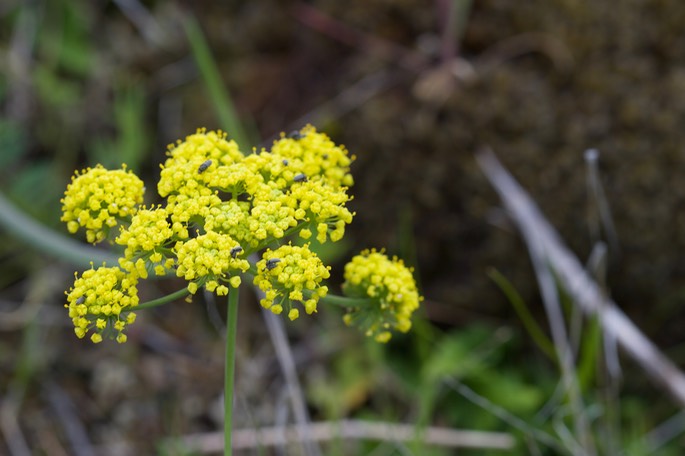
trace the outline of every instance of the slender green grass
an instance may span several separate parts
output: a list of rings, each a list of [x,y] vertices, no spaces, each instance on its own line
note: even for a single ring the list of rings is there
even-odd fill
[[[556,360],[556,355],[554,345],[537,323],[533,317],[520,294],[516,290],[512,283],[496,269],[491,269],[487,274],[495,283],[505,295],[513,307],[528,332],[533,340],[539,347],[550,359]]]
[[[231,96],[221,80],[220,73],[206,40],[197,22],[194,17],[188,16],[184,23],[186,33],[191,47],[192,53],[202,77],[210,99],[223,129],[244,149],[249,149],[253,145],[237,113]]]

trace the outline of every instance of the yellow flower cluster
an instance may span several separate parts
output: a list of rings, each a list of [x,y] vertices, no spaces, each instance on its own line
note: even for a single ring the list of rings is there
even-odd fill
[[[290,137],[283,136],[273,144],[271,151],[262,150],[259,154],[243,155],[233,141],[227,141],[225,133],[201,131],[170,147],[169,156],[162,168],[158,189],[160,195],[167,198],[167,208],[173,233],[180,239],[188,238],[193,225],[206,231],[215,231],[229,235],[243,246],[256,250],[295,231],[301,231],[305,238],[311,236],[311,228],[316,229],[319,242],[339,240],[344,233],[344,227],[351,222],[353,215],[345,206],[349,198],[346,187],[354,183],[348,169],[352,160],[344,148],[336,145],[324,134],[318,132],[310,125]]]
[[[417,309],[422,298],[418,293],[412,269],[405,266],[403,261],[394,256],[391,260],[382,252],[374,250],[363,250],[360,255],[355,256],[345,267],[343,290],[347,296],[357,298],[370,298],[373,304],[365,305],[350,309],[344,318],[345,324],[359,326],[367,336],[373,336],[378,342],[387,342],[391,337],[390,329],[395,329],[401,332],[407,332],[411,326],[411,315]]]
[[[275,250],[267,249],[258,263],[254,283],[265,293],[265,297],[259,302],[263,307],[271,310],[274,314],[279,314],[286,310],[289,318],[293,320],[299,317],[299,310],[293,306],[293,302],[301,302],[307,314],[311,314],[316,311],[319,299],[327,294],[329,288],[320,285],[321,281],[330,277],[329,267],[323,265],[322,261],[307,246],[293,246],[289,244],[280,247]]]
[[[173,267],[175,263],[171,249],[171,240],[173,233],[167,219],[167,213],[164,208],[158,207],[151,209],[141,209],[133,217],[129,226],[121,229],[120,235],[116,238],[115,243],[125,246],[124,257],[119,260],[119,264],[123,269],[144,279],[148,277],[147,267],[154,268],[155,275],[160,276],[166,275],[167,271]]]
[[[230,166],[243,160],[243,155],[234,141],[226,139],[226,134],[222,132],[207,132],[203,129],[199,129],[196,134],[188,136],[185,140],[169,147],[168,158],[162,168],[157,188],[160,195],[167,198],[166,209],[170,217],[173,232],[181,239],[189,238],[188,224],[206,218],[210,213],[211,208],[221,205],[222,200],[219,196],[219,190],[225,191],[225,188],[213,188],[208,184],[218,179],[217,175]]]
[[[242,247],[229,236],[210,231],[205,234],[181,243],[177,251],[178,258],[177,275],[189,281],[188,290],[194,295],[199,287],[203,285],[211,292],[215,292],[219,295],[227,295],[229,290],[227,284],[236,289],[241,284],[239,273],[249,270],[249,262],[241,257],[244,253]]]
[[[339,240],[343,237],[345,230],[345,225],[351,223],[354,214],[350,212],[344,204],[349,200],[349,196],[342,189],[336,189],[324,184],[322,180],[304,182],[293,186],[290,193],[290,197],[295,199],[298,205],[295,215],[298,220],[304,220],[309,222],[309,226],[315,227],[317,231],[317,241],[324,243],[328,237],[334,242]],[[299,232],[303,238],[308,239],[311,235],[311,231],[308,227]]]
[[[349,187],[353,186],[353,178],[348,169],[355,157],[350,157],[344,147],[336,145],[327,135],[317,132],[313,126],[308,125],[299,131],[293,132],[287,136],[283,135],[280,140],[276,141],[270,152],[276,156],[281,157],[287,161],[287,168],[294,176],[301,173],[310,178],[314,176],[321,176],[325,181],[327,185],[337,188],[342,186]]]
[[[107,267],[103,266],[96,269],[92,268],[83,272],[82,276],[75,275],[75,282],[72,288],[67,293],[69,316],[72,320],[77,337],[82,338],[92,329],[91,339],[95,344],[103,341],[103,335],[116,338],[117,342],[124,343],[128,338],[123,332],[127,324],[134,323],[136,316],[131,310],[137,306],[139,301],[137,294],[137,277],[128,274],[116,267]]]
[[[67,227],[70,233],[76,233],[80,227],[86,228],[87,242],[96,243],[102,241],[107,238],[112,228],[116,227],[119,223],[128,221],[131,216],[136,212],[137,206],[143,202],[144,186],[143,182],[123,165],[122,169],[116,170],[107,170],[100,165],[93,168],[88,168],[74,175],[61,201],[63,214],[61,220],[67,223]]]
[[[169,147],[157,187],[159,195],[166,199],[166,205],[143,207],[143,182],[126,168],[109,171],[100,166],[76,173],[63,198],[63,218],[71,232],[85,226],[89,242],[105,240],[118,225],[118,236],[111,237],[125,249],[117,267],[85,271],[68,294],[68,307],[80,338],[91,328],[96,331],[91,338],[95,343],[101,341],[103,332],[110,324],[118,331],[117,341],[125,341],[122,328],[136,317],[119,318],[125,308],[137,305],[136,283],[152,273],[161,277],[172,272],[188,281],[187,290],[194,295],[201,286],[221,296],[240,285],[240,275],[251,268],[246,257],[298,232],[305,239],[314,235],[319,242],[340,240],[354,215],[345,207],[350,198],[346,191],[353,181],[349,171],[353,157],[310,125],[275,141],[271,150],[245,155],[225,133],[200,130]],[[257,266],[255,281],[268,297],[261,304],[279,314],[286,308],[289,319],[298,318],[299,310],[292,303],[299,303],[309,315],[315,311],[319,300],[328,290],[319,283],[329,277],[329,270],[309,248],[288,245],[266,252]]]

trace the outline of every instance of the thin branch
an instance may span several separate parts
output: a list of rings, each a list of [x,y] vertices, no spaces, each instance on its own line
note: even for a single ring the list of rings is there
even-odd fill
[[[20,407],[19,402],[21,400],[16,398],[11,394],[3,398],[3,402],[0,405],[0,431],[4,437],[4,440],[8,448],[9,452],[12,456],[30,456],[31,454],[27,441],[19,425],[18,418],[18,412]]]
[[[476,155],[478,163],[522,231],[534,229],[537,235],[536,240],[545,252],[546,259],[569,294],[588,316],[598,315],[604,330],[614,335],[619,344],[647,373],[655,383],[665,388],[672,397],[685,407],[685,376],[635,325],[616,305],[613,301],[603,295],[602,291],[589,276],[573,253],[566,247],[556,232],[540,212],[527,194],[500,163],[491,151],[485,150]]]
[[[297,442],[304,436],[314,441],[324,442],[338,440],[372,440],[396,442],[412,442],[416,437],[416,426],[405,424],[395,424],[357,420],[343,420],[338,422],[328,422],[312,423],[303,429],[299,426],[275,427],[235,430],[233,437],[233,449],[243,449],[270,446],[281,446]],[[422,434],[424,441],[431,445],[455,448],[468,448],[502,450],[511,450],[516,442],[509,433],[488,432],[432,427],[426,427]],[[219,433],[189,435],[181,439],[184,448],[202,453],[209,453],[220,451],[224,437]]]
[[[83,423],[79,418],[76,412],[74,403],[64,390],[57,384],[49,380],[46,385],[46,393],[48,401],[57,418],[58,423],[63,431],[70,445],[71,454],[75,456],[86,456],[94,454],[94,450],[91,443],[86,429]]]
[[[582,401],[582,397],[576,374],[572,350],[568,337],[558,291],[553,275],[546,261],[545,248],[537,241],[538,233],[534,226],[527,229],[521,228],[534,268],[553,339],[557,357],[559,361],[564,388],[568,396],[570,406],[573,412],[572,416],[575,420],[575,431],[581,447],[573,454],[596,454],[591,441],[589,428]]]
[[[297,440],[303,443],[303,448],[307,456],[317,456],[322,453],[316,444],[313,444],[317,440],[308,435],[310,420],[301,386],[296,372],[295,363],[290,344],[287,338],[284,326],[281,318],[270,311],[262,308],[262,314],[267,326],[276,354],[280,366],[284,376],[296,423],[299,423],[296,428]],[[254,290],[260,295],[259,299],[264,298],[262,290]]]
[[[645,435],[646,446],[648,454],[654,454],[665,445],[685,432],[685,410],[682,410],[669,418],[658,426]]]

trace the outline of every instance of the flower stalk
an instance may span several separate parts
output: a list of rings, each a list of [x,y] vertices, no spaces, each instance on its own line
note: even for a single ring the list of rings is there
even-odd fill
[[[233,405],[235,378],[235,359],[237,335],[238,307],[239,297],[238,288],[231,290],[228,295],[228,302],[226,332],[225,368],[224,389],[224,456],[230,456],[232,453],[232,428]]]

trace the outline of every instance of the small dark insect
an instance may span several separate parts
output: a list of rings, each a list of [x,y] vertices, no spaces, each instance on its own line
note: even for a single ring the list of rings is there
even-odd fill
[[[277,258],[271,258],[273,259],[268,259],[266,262],[266,268],[267,270],[271,270],[275,268],[280,261],[281,263],[281,259]]]
[[[325,161],[326,160],[329,158],[329,155],[327,154],[323,154],[322,157]]]
[[[243,250],[244,249],[240,246],[235,246],[230,250],[230,254],[232,258],[236,258]]]
[[[306,182],[307,180],[307,179],[306,175],[302,173],[298,173],[293,177],[293,181],[296,182]]]
[[[79,297],[76,301],[76,304],[80,304],[84,303],[85,299],[85,296],[83,296]]]
[[[300,131],[296,130],[289,132],[287,136],[287,137],[291,139],[299,140],[305,137],[304,136]]]
[[[212,160],[207,160],[200,165],[198,169],[198,173],[200,173],[200,174],[207,170],[212,164]]]
[[[285,160],[282,160],[282,164],[285,166],[288,166],[289,163],[287,159],[283,159]]]

